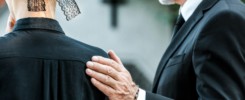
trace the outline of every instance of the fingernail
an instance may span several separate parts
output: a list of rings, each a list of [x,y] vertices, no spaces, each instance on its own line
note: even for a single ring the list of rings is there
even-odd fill
[[[87,61],[87,67],[92,67],[94,64],[93,63],[89,61],[88,63]]]
[[[90,75],[92,72],[90,69],[86,69],[86,73]]]
[[[98,61],[100,59],[96,56],[93,56],[92,59],[94,61]]]
[[[113,52],[113,50],[109,50],[108,53],[108,54]]]
[[[113,50],[108,50],[107,53],[111,52]]]

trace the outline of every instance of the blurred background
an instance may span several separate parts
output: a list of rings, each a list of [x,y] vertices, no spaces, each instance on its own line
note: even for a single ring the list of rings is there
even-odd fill
[[[77,17],[70,21],[66,21],[65,17],[59,7],[57,7],[57,19],[60,23],[67,35],[78,40],[91,45],[99,47],[106,51],[113,49],[120,57],[127,68],[131,73],[136,83],[141,87],[147,90],[151,90],[152,85],[157,66],[171,39],[171,35],[172,27],[178,13],[178,5],[168,6],[163,6],[159,4],[158,0],[76,0],[79,6],[82,13]],[[0,35],[8,34],[5,32],[6,24],[9,13],[6,5],[3,0],[0,0]]]

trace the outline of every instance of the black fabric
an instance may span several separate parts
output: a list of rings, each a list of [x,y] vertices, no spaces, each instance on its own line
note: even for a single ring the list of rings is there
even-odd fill
[[[173,38],[175,36],[185,22],[184,18],[183,17],[181,13],[177,18],[177,20],[173,30]]]
[[[156,73],[154,81],[153,91],[146,94],[146,100],[168,100],[172,99],[177,100],[245,100],[245,68],[244,66],[245,62],[244,58],[245,52],[245,40],[244,42],[245,34],[245,5],[239,0],[203,0],[194,13],[185,23],[176,34],[162,58]]]
[[[59,25],[57,21],[51,19],[37,18],[27,18],[18,20],[12,33],[10,33],[0,38],[0,100],[104,100],[105,95],[98,90],[91,84],[90,79],[85,73],[86,66],[86,62],[90,60],[93,55],[98,55],[108,57],[104,51],[100,49],[75,40],[66,36]]]

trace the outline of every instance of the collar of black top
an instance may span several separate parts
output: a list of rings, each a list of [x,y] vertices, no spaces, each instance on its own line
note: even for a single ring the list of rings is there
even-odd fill
[[[19,19],[16,23],[14,27],[13,31],[23,30],[30,29],[41,29],[48,30],[57,31],[64,34],[64,32],[61,27],[57,20],[46,18],[22,18],[24,19]]]

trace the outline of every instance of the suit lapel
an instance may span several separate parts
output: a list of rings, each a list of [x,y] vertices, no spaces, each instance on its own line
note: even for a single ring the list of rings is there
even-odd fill
[[[184,41],[196,24],[201,20],[203,16],[203,12],[211,8],[218,0],[203,0],[203,1],[200,5],[195,11],[188,21],[185,23],[177,33],[175,37],[172,40],[172,41],[169,46],[162,58],[157,70],[154,81],[153,88],[153,92],[156,92],[160,77],[169,59],[171,58],[178,48]]]

